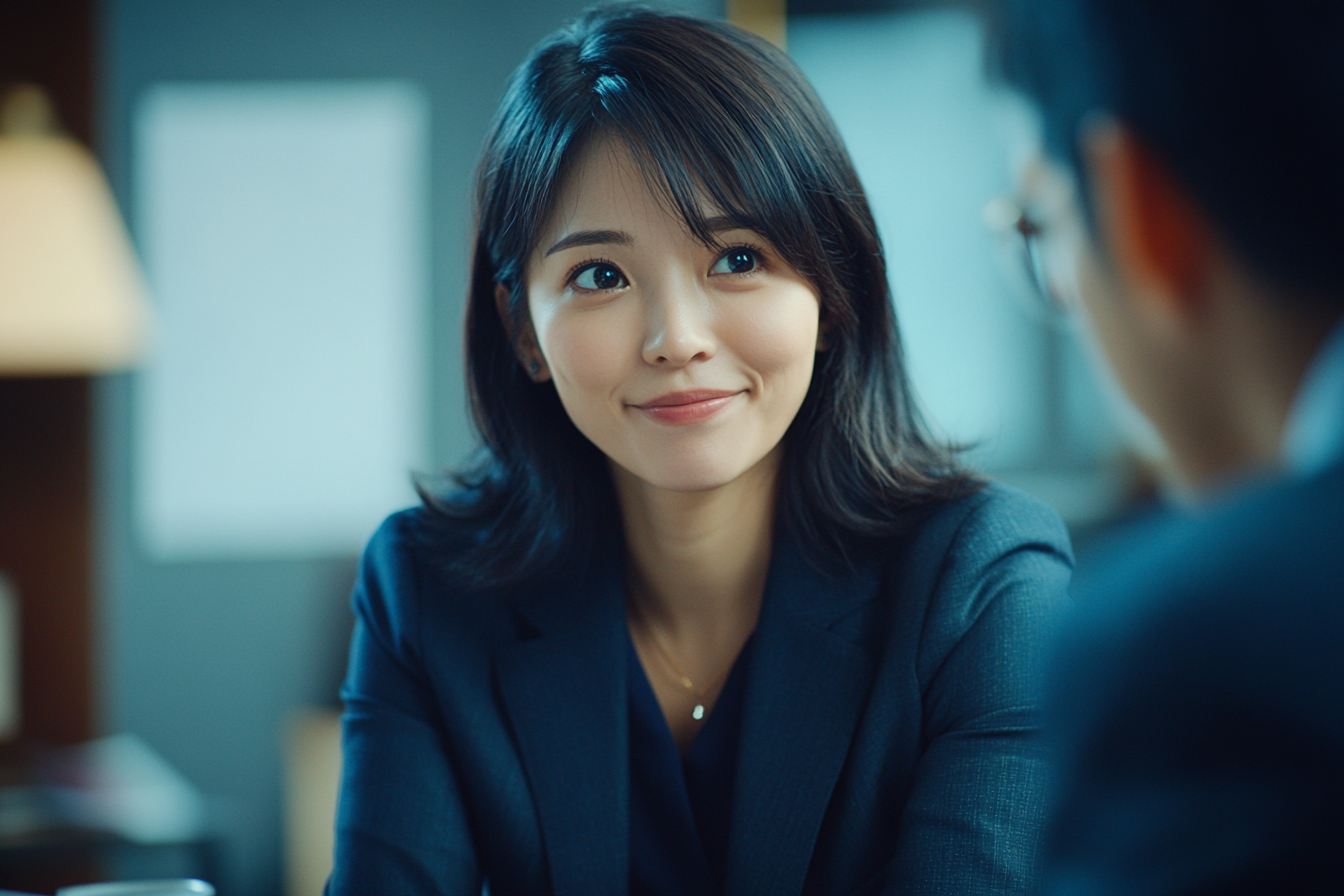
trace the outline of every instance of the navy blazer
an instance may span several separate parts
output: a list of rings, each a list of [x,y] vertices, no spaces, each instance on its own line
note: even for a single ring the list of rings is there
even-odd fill
[[[1065,531],[1054,512],[1022,494],[992,486],[936,512],[910,536],[892,542],[884,557],[838,579],[820,575],[783,539],[776,539],[749,661],[731,820],[726,890],[735,894],[934,892],[963,894],[1022,892],[1032,884],[1035,848],[1044,811],[1046,762],[1037,739],[1037,690],[1050,632],[1064,607],[1072,560]],[[416,539],[419,510],[391,516],[366,550],[354,596],[357,623],[345,689],[344,763],[331,894],[450,894],[509,893],[622,894],[629,888],[626,622],[620,550],[611,550],[575,578],[492,592],[465,589],[436,568]]]
[[[1344,893],[1344,463],[1318,476],[1246,490],[1192,516],[1169,515],[1148,521],[1111,548],[1112,559],[1079,579],[1081,618],[1059,660],[1052,715],[1062,742],[1061,801],[1054,821],[1044,890],[1051,894]]]

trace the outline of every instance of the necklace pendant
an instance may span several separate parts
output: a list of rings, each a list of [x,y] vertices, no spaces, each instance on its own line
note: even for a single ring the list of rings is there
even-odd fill
[[[692,711],[692,718],[697,721],[703,719],[705,712],[704,704],[696,704]]]

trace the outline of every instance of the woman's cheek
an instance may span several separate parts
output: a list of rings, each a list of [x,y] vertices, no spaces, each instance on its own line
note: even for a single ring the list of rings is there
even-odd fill
[[[629,351],[619,337],[621,328],[614,315],[592,312],[567,313],[560,310],[548,320],[545,332],[539,334],[542,349],[557,385],[567,405],[573,400],[604,403],[620,384]]]
[[[791,285],[787,289],[770,292],[749,303],[744,303],[740,313],[733,316],[731,341],[735,352],[752,368],[764,375],[776,372],[783,373],[792,368],[811,370],[816,349],[819,321],[819,302],[807,287]]]

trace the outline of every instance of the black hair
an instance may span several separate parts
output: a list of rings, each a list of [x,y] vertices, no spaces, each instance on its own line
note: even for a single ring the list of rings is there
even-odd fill
[[[1282,0],[1273,4],[1212,0],[1007,0],[994,15],[993,68],[1038,103],[1043,115],[1047,151],[1082,173],[1077,139],[1080,125],[1093,111],[1112,115],[1126,125],[1173,173],[1250,268],[1296,297],[1344,306],[1344,4],[1335,0]]]
[[[484,447],[475,465],[453,477],[456,491],[420,488],[446,562],[471,581],[500,584],[545,574],[588,558],[598,538],[618,530],[620,517],[605,456],[570,422],[552,383],[534,383],[522,368],[510,337],[527,326],[525,271],[567,170],[594,139],[613,138],[626,142],[650,183],[698,239],[715,246],[705,207],[767,237],[782,257],[818,289],[829,346],[818,354],[809,390],[784,439],[778,517],[813,563],[823,569],[851,565],[874,543],[907,530],[926,510],[979,489],[981,482],[958,468],[947,451],[927,436],[907,382],[879,237],[853,165],[819,99],[786,55],[764,41],[723,23],[629,6],[598,7],[542,42],[514,74],[485,143],[476,192],[476,234],[466,321],[467,379],[472,411]],[[496,285],[509,290],[508,325],[496,307]]]

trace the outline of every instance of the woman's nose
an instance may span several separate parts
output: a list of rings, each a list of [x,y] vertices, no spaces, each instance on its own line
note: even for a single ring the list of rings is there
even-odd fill
[[[679,286],[662,290],[659,296],[650,297],[647,332],[642,354],[646,363],[656,366],[680,367],[697,360],[707,360],[715,354],[717,344],[711,323],[711,313],[705,298],[697,289]]]

